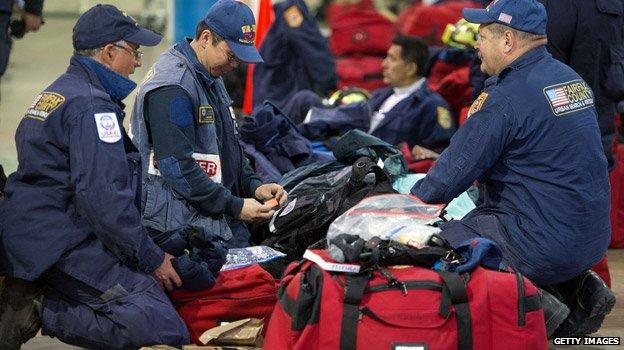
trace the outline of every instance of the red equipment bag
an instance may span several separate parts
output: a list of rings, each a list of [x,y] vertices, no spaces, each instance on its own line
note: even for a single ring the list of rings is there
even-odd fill
[[[611,227],[612,225],[610,248],[624,248],[624,145],[619,144],[615,146],[615,151],[616,165],[609,174],[609,176],[611,187]]]
[[[362,11],[344,12],[333,16],[334,21],[329,24],[332,30],[329,43],[332,53],[337,57],[357,54],[364,55],[379,55],[384,56],[389,48],[392,40],[395,34],[395,30],[392,22],[374,10]]]
[[[441,37],[447,24],[453,24],[463,17],[461,12],[463,8],[477,8],[482,6],[474,1],[450,1],[444,3],[427,6],[418,4],[406,7],[401,13],[397,21],[398,25],[398,31],[406,35],[415,36],[422,38],[430,45],[437,46],[443,46]]]
[[[541,303],[536,287],[519,274],[493,271],[478,267],[469,275],[441,272],[419,267],[389,268],[369,274],[348,274],[326,271],[310,261],[289,265],[279,289],[278,303],[271,317],[264,343],[264,349],[396,349],[400,348],[427,349],[547,349],[548,345]]]
[[[336,70],[339,78],[338,85],[338,89],[341,89],[349,87],[358,87],[369,91],[373,91],[384,86],[382,71],[382,64],[383,58],[374,56],[354,56],[356,57],[340,58],[336,59]]]
[[[176,309],[187,326],[192,343],[199,344],[199,337],[207,330],[220,325],[223,321],[228,322],[251,317],[255,318],[264,319],[266,324],[276,303],[277,288],[280,282],[258,264],[238,269],[223,271],[219,274],[213,287],[198,291],[176,290],[170,293],[170,297]]]
[[[469,74],[470,66],[465,66],[452,64],[440,61],[437,61],[433,66],[430,74],[427,80],[428,85],[430,89],[440,94],[443,98],[450,106],[454,116],[456,117],[456,124],[459,120],[459,116],[463,107],[472,103],[472,95],[473,89],[469,81]]]

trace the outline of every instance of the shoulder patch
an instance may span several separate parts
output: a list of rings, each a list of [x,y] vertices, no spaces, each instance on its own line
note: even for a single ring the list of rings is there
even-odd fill
[[[559,116],[588,108],[594,105],[593,93],[587,84],[582,80],[575,80],[559,84],[549,86],[544,88],[543,92],[555,116]]]
[[[294,28],[300,27],[304,20],[303,15],[300,10],[296,5],[293,5],[288,8],[284,13],[284,17],[289,27]]]
[[[198,119],[198,123],[201,124],[210,124],[214,123],[214,119],[215,117],[213,107],[209,105],[199,106]]]
[[[41,121],[45,121],[49,114],[53,112],[56,109],[65,101],[65,97],[57,93],[51,92],[43,92],[38,95],[26,111],[25,118],[29,118],[34,119]]]
[[[110,112],[108,113],[98,113],[94,114],[95,121],[97,126],[98,136],[101,141],[108,143],[114,143],[121,140],[122,136],[120,127],[115,113]]]
[[[489,95],[489,94],[485,92],[481,92],[479,96],[477,98],[472,104],[468,112],[467,118],[468,118],[473,114],[479,111],[483,106]]]
[[[451,115],[449,110],[443,107],[439,106],[437,108],[437,120],[439,125],[444,129],[450,129],[452,125],[452,120]]]

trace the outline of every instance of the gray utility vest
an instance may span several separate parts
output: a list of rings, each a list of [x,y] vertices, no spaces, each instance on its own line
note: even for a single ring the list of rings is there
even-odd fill
[[[144,117],[144,99],[148,92],[163,86],[178,86],[184,89],[190,98],[195,111],[199,112],[199,106],[212,105],[191,64],[183,54],[172,47],[160,55],[145,77],[138,90],[130,124],[130,133],[133,142],[139,150],[142,160],[142,177],[143,181],[142,202],[143,206],[142,225],[161,232],[170,232],[188,227],[203,228],[205,240],[215,236],[227,241],[233,236],[225,217],[207,217],[202,215],[179,194],[166,183],[159,170],[155,167],[154,152],[149,140]],[[214,182],[221,183],[221,164],[215,123],[199,123],[200,116],[195,116],[194,123],[196,134],[193,157],[201,168]],[[226,89],[219,78],[217,88]],[[212,100],[218,100],[215,95]]]

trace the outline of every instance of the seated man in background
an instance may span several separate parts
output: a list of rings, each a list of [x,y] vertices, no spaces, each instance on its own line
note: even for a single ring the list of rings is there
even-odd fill
[[[19,163],[17,171],[10,176],[6,186],[6,199],[0,208],[0,274],[7,276],[0,298],[0,349],[17,349],[42,327],[42,333],[67,343],[92,349],[124,349],[156,344],[184,345],[189,341],[188,331],[159,284],[171,289],[181,281],[171,264],[172,256],[163,252],[150,238],[142,226],[138,205],[140,156],[123,129],[124,106],[122,102],[137,85],[128,78],[141,63],[139,45],[154,46],[160,42],[162,36],[138,26],[134,20],[111,5],[96,5],[78,19],[73,31],[74,54],[66,72],[36,97],[21,121],[15,135]]]
[[[549,336],[563,322],[555,334],[559,336],[580,336],[595,332],[614,305],[615,297],[595,273],[586,271],[603,257],[610,241],[610,193],[606,159],[603,152],[591,88],[571,68],[553,58],[546,50],[546,10],[535,0],[499,0],[485,9],[464,9],[464,17],[470,22],[481,24],[476,48],[482,61],[481,70],[490,75],[484,90],[472,105],[468,119],[424,179],[416,183],[410,192],[427,203],[448,203],[477,180],[483,185],[484,202],[459,221],[451,221],[442,226],[442,235],[455,245],[477,236],[489,238],[499,245],[505,258],[512,266],[539,286],[546,287],[569,306],[569,310],[545,293],[543,300]]]
[[[439,152],[446,147],[456,129],[454,119],[447,104],[441,96],[427,87],[426,79],[422,76],[428,57],[428,48],[420,39],[400,35],[395,37],[383,62],[383,78],[388,87],[376,90],[370,100],[343,106],[333,109],[313,108],[309,110],[301,127],[304,135],[312,139],[338,135],[354,128],[362,129],[394,146],[406,142],[411,148],[417,145]],[[303,92],[294,97],[302,96],[309,97],[309,93]]]

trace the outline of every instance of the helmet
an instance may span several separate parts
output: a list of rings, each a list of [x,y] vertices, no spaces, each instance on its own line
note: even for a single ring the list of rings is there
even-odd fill
[[[462,18],[456,24],[447,24],[447,25],[442,35],[442,42],[447,45],[463,49],[468,48],[474,48],[476,43],[479,24],[467,22],[466,20]]]
[[[371,97],[370,93],[366,90],[361,88],[355,87],[345,87],[345,88],[335,91],[329,98],[327,102],[328,106],[333,107],[337,107],[341,105],[349,104],[367,100]]]

